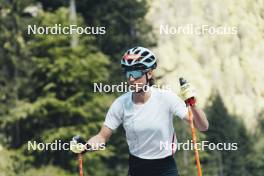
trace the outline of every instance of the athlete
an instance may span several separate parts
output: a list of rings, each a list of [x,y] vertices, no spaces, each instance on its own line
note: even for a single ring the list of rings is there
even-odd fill
[[[88,143],[95,148],[101,144],[105,144],[109,139],[113,132],[122,124],[126,133],[126,138],[129,148],[129,168],[128,175],[133,176],[178,176],[178,172],[176,163],[173,157],[175,152],[170,145],[176,144],[177,140],[174,132],[173,119],[174,115],[184,120],[188,121],[187,108],[185,102],[183,101],[195,96],[194,91],[190,84],[181,88],[181,93],[183,100],[171,91],[158,89],[153,86],[153,71],[157,66],[156,56],[150,50],[143,47],[135,47],[128,50],[121,59],[121,65],[124,71],[131,90],[117,98],[113,103],[108,111],[103,125],[99,133],[88,140]],[[195,105],[191,107],[195,127],[202,131],[207,131],[209,124],[204,112]],[[74,153],[81,153],[86,149],[82,147],[72,147]],[[169,146],[165,147],[167,143]]]

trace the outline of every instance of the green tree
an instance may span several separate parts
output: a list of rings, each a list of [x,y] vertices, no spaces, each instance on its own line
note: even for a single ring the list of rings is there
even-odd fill
[[[19,1],[15,0],[11,2],[7,1],[1,1],[0,21],[1,25],[0,26],[0,64],[0,103],[1,108],[0,113],[2,115],[6,113],[9,107],[14,107],[19,96],[25,96],[25,94],[28,94],[28,89],[25,88],[28,82],[28,78],[30,75],[30,66],[29,51],[26,45],[25,40],[23,36],[23,27],[24,23],[30,21],[24,12],[24,8],[31,2],[29,1]]]
[[[14,123],[14,130],[6,136],[3,132],[3,128],[5,128],[4,122],[8,120],[12,120],[7,115],[10,109],[16,108],[18,106],[18,102],[21,97],[25,97],[29,94],[30,90],[28,87],[29,78],[31,74],[30,67],[29,51],[26,46],[26,42],[23,36],[23,25],[31,20],[24,11],[25,7],[31,4],[31,1],[25,0],[27,1],[12,0],[14,1],[5,1],[1,0],[0,3],[0,49],[0,130],[0,153],[1,171],[0,175],[5,175],[9,176],[16,175],[15,173],[17,170],[19,164],[18,163],[14,156],[18,155],[13,151],[7,149],[5,144],[10,142],[11,135],[17,140],[15,141],[20,142],[19,133],[19,122]]]
[[[109,76],[107,68],[108,60],[95,46],[93,37],[87,36],[80,37],[79,44],[75,49],[70,46],[71,36],[61,35],[33,35],[28,37],[26,44],[30,51],[30,55],[32,68],[31,69],[32,73],[29,79],[31,94],[27,96],[21,96],[15,100],[16,106],[8,109],[7,113],[3,115],[3,119],[1,122],[1,130],[9,141],[5,142],[5,146],[16,151],[17,157],[21,156],[21,161],[27,165],[20,165],[25,168],[19,168],[20,173],[33,165],[37,167],[49,164],[57,165],[69,171],[75,171],[76,166],[75,157],[68,151],[27,151],[27,140],[48,143],[59,139],[63,142],[68,142],[73,135],[80,134],[87,138],[96,132],[101,124],[105,114],[106,108],[112,100],[111,96],[100,93],[93,93],[93,82],[105,82]],[[69,25],[68,18],[69,14],[67,9],[61,8],[54,13],[49,13],[43,12],[38,18],[39,26],[51,26],[56,23],[65,25]],[[93,158],[93,162],[98,163],[105,157],[111,155],[111,147],[107,151],[89,154],[86,159]],[[98,164],[91,164],[92,168],[89,172],[93,175],[94,172],[104,166]],[[83,20],[79,18],[80,26]]]
[[[126,49],[135,45],[150,46],[154,44],[150,25],[146,24],[144,17],[148,9],[146,1],[114,1],[110,2],[96,1],[77,1],[77,12],[83,16],[78,15],[78,25],[87,26],[105,26],[107,30],[106,36],[79,36],[79,43],[75,48],[71,47],[71,36],[63,35],[26,35],[26,28],[27,24],[42,26],[52,26],[55,24],[70,25],[68,10],[61,6],[69,6],[69,1],[62,0],[58,1],[1,1],[0,36],[0,61],[1,67],[0,82],[1,86],[0,143],[4,148],[2,158],[9,155],[11,166],[7,165],[3,168],[10,168],[10,175],[14,174],[35,175],[38,171],[43,172],[49,171],[55,175],[65,175],[76,171],[76,161],[74,155],[69,152],[37,151],[27,151],[27,141],[32,140],[39,142],[53,142],[57,139],[62,139],[61,143],[68,142],[73,135],[80,134],[87,138],[97,133],[104,119],[107,109],[113,100],[113,95],[101,93],[93,93],[93,82],[109,83],[118,82],[122,79],[116,71],[120,72],[119,63],[120,58]],[[90,153],[84,157],[89,165],[88,172],[92,175],[124,175],[127,171],[127,163],[128,151],[122,127],[113,136],[105,152]],[[38,16],[34,16],[24,10],[30,6],[37,7],[31,3],[41,2],[45,11],[38,7]]]
[[[215,144],[220,143],[237,143],[237,150],[208,151],[208,158],[204,162],[205,166],[204,170],[205,174],[214,175],[234,176],[238,175],[240,176],[247,175],[251,175],[247,167],[249,162],[247,162],[249,155],[247,155],[253,151],[251,138],[246,129],[243,123],[237,117],[230,115],[225,107],[221,97],[217,95],[217,96],[212,99],[212,103],[207,109],[207,118],[208,116],[210,126],[208,131],[206,133],[207,138],[205,139]]]
[[[120,65],[119,67],[120,60],[126,50],[137,45],[148,47],[155,46],[155,37],[152,31],[152,27],[145,18],[149,6],[146,0],[140,0],[142,1],[134,0],[125,0],[121,1],[117,0],[106,1],[102,0],[77,0],[76,3],[78,13],[81,13],[85,20],[85,25],[90,26],[101,26],[106,27],[106,34],[96,36],[96,44],[104,54],[108,55],[111,61],[111,78],[109,81],[113,83],[121,81],[120,75],[115,73],[120,72]],[[55,2],[46,0],[41,0],[46,10],[54,10],[61,6],[68,6],[69,1],[61,0]]]
[[[249,155],[248,162],[248,169],[250,170],[251,174],[255,176],[259,176],[263,175],[264,171],[264,132],[264,111],[261,111],[258,116],[258,126],[257,126],[259,130],[256,131],[256,132],[252,137],[254,141],[253,143],[254,145],[254,151]]]

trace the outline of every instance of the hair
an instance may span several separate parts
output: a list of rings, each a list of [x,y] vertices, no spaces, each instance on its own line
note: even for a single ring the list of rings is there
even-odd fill
[[[150,87],[154,85],[155,84],[155,80],[153,76],[153,74],[151,78],[149,78],[147,77],[148,81],[147,79],[148,84]],[[147,76],[147,72],[146,75]]]
[[[152,78],[151,77],[148,81],[149,86],[153,86],[155,84],[155,80]]]

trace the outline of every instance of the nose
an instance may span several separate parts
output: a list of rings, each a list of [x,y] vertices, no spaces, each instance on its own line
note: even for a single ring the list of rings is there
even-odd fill
[[[135,81],[135,79],[131,74],[128,79],[130,82]]]

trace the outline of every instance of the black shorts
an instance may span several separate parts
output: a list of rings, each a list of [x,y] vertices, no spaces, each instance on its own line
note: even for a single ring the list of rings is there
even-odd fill
[[[129,157],[129,167],[128,176],[179,176],[176,163],[173,157],[171,156],[165,158],[159,159],[142,159],[137,157],[130,154]]]

